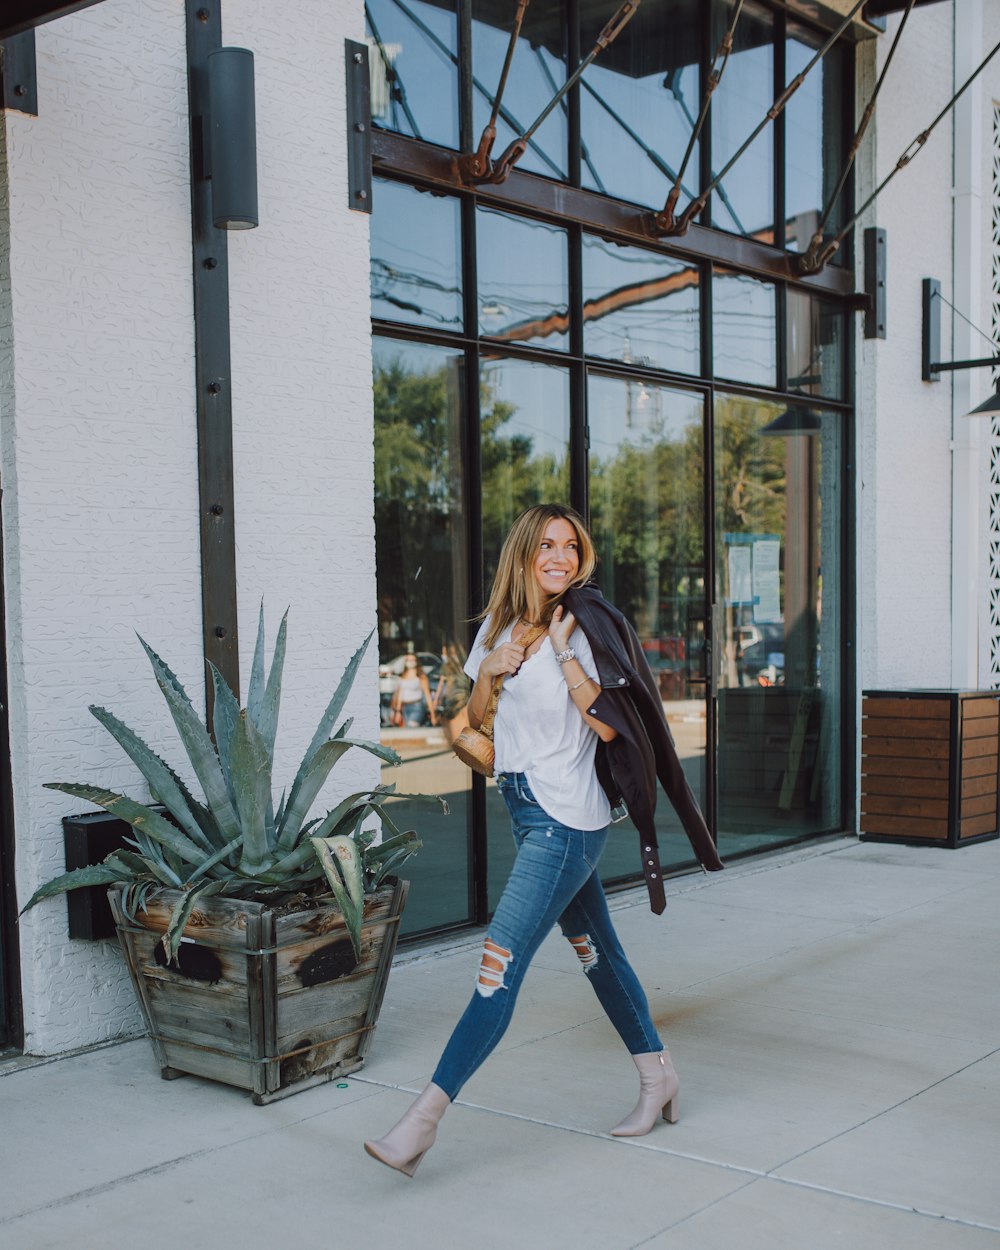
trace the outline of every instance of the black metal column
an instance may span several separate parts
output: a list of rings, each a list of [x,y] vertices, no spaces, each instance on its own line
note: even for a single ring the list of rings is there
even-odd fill
[[[212,224],[211,181],[206,177],[205,142],[208,101],[208,55],[221,46],[221,0],[185,0],[186,15],[190,130],[196,401],[200,505],[201,564],[204,652],[237,693],[239,688],[232,434],[232,411],[227,233]],[[205,685],[209,719],[212,711],[211,683]]]

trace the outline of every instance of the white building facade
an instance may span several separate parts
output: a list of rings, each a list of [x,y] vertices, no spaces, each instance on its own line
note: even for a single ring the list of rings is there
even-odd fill
[[[454,158],[475,148],[497,87],[510,18],[506,7],[433,0],[307,0],[282,8],[252,0],[120,0],[12,5],[0,132],[0,456],[6,668],[0,1042],[44,1055],[133,1035],[142,1027],[115,942],[70,939],[62,899],[16,916],[36,888],[64,868],[63,820],[82,806],[43,783],[88,780],[148,800],[140,777],[87,710],[109,707],[169,760],[179,750],[135,632],[162,654],[200,707],[205,704],[205,656],[247,674],[262,599],[269,638],[292,607],[277,772],[292,771],[350,654],[377,627],[350,709],[365,737],[382,736],[404,755],[400,789],[448,793],[453,815],[423,831],[406,934],[486,923],[506,863],[503,823],[491,789],[451,761],[446,738],[460,718],[461,684],[448,664],[466,648],[503,531],[522,505],[555,496],[588,514],[601,555],[604,589],[637,621],[681,753],[725,855],[750,854],[809,837],[857,833],[862,690],[1000,687],[1000,417],[966,417],[994,387],[988,367],[921,380],[922,280],[938,280],[943,360],[993,357],[1000,330],[1000,55],[986,66],[819,273],[803,273],[800,257],[845,163],[850,140],[903,17],[893,0],[858,14],[779,119],[724,176],[686,234],[651,228],[684,155],[713,50],[734,9],[704,0],[644,0],[634,20],[541,126],[508,179],[479,183]],[[828,235],[836,234],[1000,39],[997,0],[937,0],[910,12],[844,197],[833,205]],[[193,223],[189,26],[200,21],[254,54],[259,227],[235,233]],[[699,196],[851,5],[747,2],[731,57],[681,184],[678,212]],[[493,159],[540,111],[617,6],[534,2],[518,42]],[[372,169],[349,163],[350,42],[366,49],[371,69]],[[864,228],[885,230],[886,337],[865,337]],[[402,727],[391,714],[402,659],[418,653],[433,689],[432,706]],[[682,872],[689,857],[669,812],[661,813],[664,868]],[[625,885],[639,874],[630,837],[605,864],[607,881]],[[373,784],[378,764],[367,758],[345,765],[337,787]],[[229,371],[205,365],[221,343]]]

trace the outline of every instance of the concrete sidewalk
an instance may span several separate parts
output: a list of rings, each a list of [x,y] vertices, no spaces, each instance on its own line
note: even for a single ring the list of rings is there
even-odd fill
[[[659,1125],[645,1139],[615,1140],[605,1132],[635,1102],[635,1070],[596,1004],[567,942],[549,938],[528,976],[510,1033],[445,1118],[439,1140],[412,1181],[364,1156],[360,1141],[388,1129],[426,1080],[474,982],[479,940],[404,956],[393,971],[370,1061],[359,1076],[258,1108],[241,1092],[196,1079],[160,1081],[144,1039],[10,1072],[0,1078],[0,1244],[7,1250],[121,1250],[136,1243],[146,1250],[396,1246],[410,1250],[627,1250],[833,1250],[1000,1250],[1000,995],[998,985],[1000,842],[949,851],[836,841],[670,883],[666,916],[652,917],[640,892],[613,899],[615,918],[681,1074],[680,1123]]]

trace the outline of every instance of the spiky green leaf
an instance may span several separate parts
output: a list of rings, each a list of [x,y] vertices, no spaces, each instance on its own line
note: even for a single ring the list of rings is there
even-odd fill
[[[212,721],[217,755],[220,762],[229,800],[235,809],[236,802],[229,760],[232,736],[240,715],[240,706],[228,683],[213,663],[209,660],[209,668],[213,686],[213,706]]]
[[[202,862],[205,857],[205,852],[171,824],[161,815],[148,807],[120,794],[87,784],[54,782],[45,784],[45,788],[53,789],[90,802],[123,819],[135,829],[174,853],[183,862],[196,865]]]
[[[360,740],[342,739],[332,739],[320,745],[308,762],[301,767],[292,788],[283,816],[283,822],[279,832],[278,845],[281,850],[292,850],[299,840],[303,821],[335,764],[352,745],[368,751],[384,759],[397,759],[394,752],[380,745]]]
[[[265,638],[264,615],[264,605],[262,599],[259,608],[258,626],[247,691],[247,699],[246,708],[259,730],[258,714],[264,693],[265,674],[264,653]]]
[[[270,759],[266,746],[246,711],[240,713],[232,738],[230,750],[230,769],[243,837],[240,871],[250,876],[255,876],[272,863],[273,858],[268,840],[267,819],[271,781]]]
[[[346,926],[356,955],[361,958],[360,940],[365,896],[363,867],[359,851],[352,838],[339,836],[325,839],[317,838],[311,839],[325,876],[344,916]]]
[[[103,707],[91,705],[89,711],[115,739],[140,770],[157,798],[171,813],[194,843],[210,851],[213,845],[203,828],[203,824],[215,825],[208,812],[194,798],[176,773],[128,726],[112,713]]]
[[[213,881],[189,890],[183,894],[173,909],[161,942],[169,964],[176,963],[178,950],[184,929],[192,913],[201,899],[221,892],[225,883],[218,881]]]
[[[228,793],[220,762],[207,730],[197,715],[189,698],[175,675],[151,647],[139,636],[140,642],[148,657],[185,749],[204,792],[207,803],[220,829],[220,841],[229,842],[239,831],[237,814]]]
[[[283,668],[286,650],[288,609],[286,609],[279,626],[266,687],[263,698],[257,711],[252,713],[256,725],[266,745],[273,764],[273,755],[276,736],[280,704]]]
[[[129,875],[122,864],[99,864],[77,869],[60,875],[39,888],[32,896],[21,912],[22,915],[42,900],[78,888],[91,886],[108,885],[127,880]]]

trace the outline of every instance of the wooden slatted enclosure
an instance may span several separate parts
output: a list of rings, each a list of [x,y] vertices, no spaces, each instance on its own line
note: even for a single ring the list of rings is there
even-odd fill
[[[926,691],[866,691],[862,703],[861,836],[866,840],[940,845],[950,847],[1000,837],[1000,809],[998,805],[998,775],[1000,771],[1000,692],[983,691],[932,690]]]
[[[183,933],[178,966],[167,966],[161,940],[179,894],[166,890],[152,900],[134,925],[123,912],[119,888],[108,891],[118,933],[161,1072],[168,1079],[185,1074],[199,1075],[252,1091],[254,1103],[263,1104],[360,1069],[370,1045],[386,987],[409,883],[392,878],[366,900],[359,961],[355,954],[340,911],[335,904],[281,911],[259,903],[219,898],[208,899],[193,912]]]

